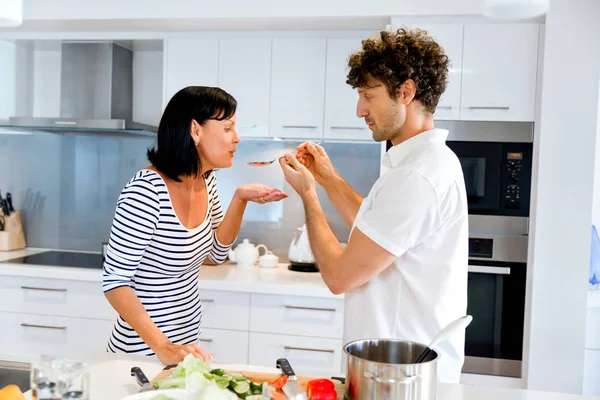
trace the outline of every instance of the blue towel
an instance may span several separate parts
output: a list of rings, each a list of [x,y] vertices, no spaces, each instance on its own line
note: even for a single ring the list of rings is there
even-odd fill
[[[591,250],[590,253],[590,265],[589,282],[592,286],[597,287],[600,283],[600,239],[597,232],[596,228],[593,224],[592,227]]]

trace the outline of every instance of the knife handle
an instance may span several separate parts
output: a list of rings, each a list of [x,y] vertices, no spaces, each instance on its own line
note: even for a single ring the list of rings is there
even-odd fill
[[[7,193],[6,196],[6,200],[8,207],[9,214],[10,213],[14,211],[15,211],[12,202],[12,197],[11,193]]]
[[[135,376],[137,382],[141,387],[145,384],[149,384],[149,381],[142,370],[138,367],[132,367],[131,370],[131,376]]]
[[[291,366],[289,362],[286,358],[281,358],[276,361],[276,366],[281,369],[283,374],[286,375],[291,376],[289,377],[295,376],[295,373]]]

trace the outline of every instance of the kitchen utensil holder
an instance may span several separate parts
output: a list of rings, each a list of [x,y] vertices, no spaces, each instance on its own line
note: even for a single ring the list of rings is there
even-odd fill
[[[3,231],[0,231],[0,251],[7,251],[23,249],[26,247],[26,242],[20,215],[18,210],[14,210],[9,216],[4,216],[5,222],[5,226]]]

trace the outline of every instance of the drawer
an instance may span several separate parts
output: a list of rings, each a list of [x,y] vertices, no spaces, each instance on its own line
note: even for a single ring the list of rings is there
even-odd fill
[[[213,354],[214,358],[214,363],[231,364],[248,364],[248,347],[249,339],[248,332],[214,329],[202,329],[199,346],[205,350]]]
[[[305,297],[252,294],[251,298],[250,327],[251,332],[275,333],[299,336],[309,336],[342,339],[343,335],[343,318],[344,304],[343,300]]]
[[[45,315],[23,314],[0,312],[0,324],[2,331],[0,338],[0,357],[7,354],[13,360],[17,358],[24,362],[33,362],[42,354],[51,354],[86,361],[92,361],[106,352],[106,347],[113,325],[112,321],[49,316]]]
[[[250,294],[239,292],[215,291],[200,289],[200,295],[203,306],[202,321],[202,328],[209,328],[224,329],[233,330],[248,331],[250,312]]]
[[[102,282],[87,282],[40,278],[35,278],[12,276],[0,276],[0,300],[0,311],[62,316],[69,317],[81,317],[95,319],[115,320],[118,315],[105,297],[102,290]]]
[[[288,359],[297,374],[320,376],[332,376],[340,373],[341,367],[342,340],[323,338],[318,339],[307,337],[256,333],[250,332],[249,364],[275,368],[276,360],[283,357]]]
[[[586,337],[585,348],[593,350],[600,350],[600,308],[589,308],[587,314]]]

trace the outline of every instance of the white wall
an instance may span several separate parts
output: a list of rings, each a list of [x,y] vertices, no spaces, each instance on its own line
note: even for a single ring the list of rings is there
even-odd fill
[[[600,25],[597,18],[600,13],[600,3],[596,0],[551,0],[546,22],[539,132],[535,142],[533,192],[529,260],[524,366],[524,385],[530,389],[574,393],[582,393],[583,380],[588,274],[597,129],[600,69]]]
[[[212,0],[126,0],[83,1],[79,0],[24,0],[24,20],[35,19],[41,20],[100,19],[140,19],[199,18],[203,19],[216,18],[236,18],[305,17],[356,17],[406,15],[460,15],[479,14],[481,9],[481,0],[423,0],[419,1],[407,0],[373,0],[369,1],[349,0],[282,0],[278,1],[268,0],[223,0],[219,3]]]

